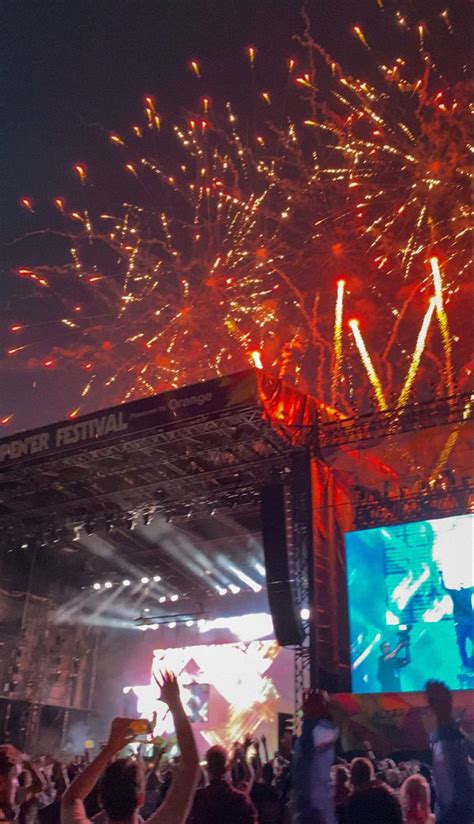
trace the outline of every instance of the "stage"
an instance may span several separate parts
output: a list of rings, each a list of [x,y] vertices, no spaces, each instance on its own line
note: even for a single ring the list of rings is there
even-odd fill
[[[412,625],[412,660],[402,674],[397,700],[406,705],[406,695],[420,691],[438,650],[449,644],[451,665],[443,675],[453,689],[471,687],[469,667],[460,667],[459,622],[453,615],[454,598],[444,591],[462,592],[473,584],[459,570],[473,560],[452,561],[465,538],[454,537],[445,553],[446,520],[454,531],[472,510],[471,401],[467,394],[346,418],[260,370],[249,370],[0,440],[0,545],[2,549],[2,673],[5,688],[0,717],[5,737],[24,748],[52,736],[58,748],[76,745],[84,730],[97,744],[111,714],[122,714],[127,695],[138,713],[148,715],[155,699],[152,672],[163,665],[178,668],[200,731],[200,747],[250,732],[265,735],[275,747],[284,728],[297,729],[303,689],[311,684],[329,689],[352,719],[343,729],[354,730],[354,715],[385,717],[380,689],[376,674],[380,643],[386,639],[394,646],[401,626]],[[262,509],[262,500],[279,501],[280,531]],[[415,530],[419,547],[416,562],[412,561]],[[347,702],[352,690],[358,709]],[[423,646],[432,652],[420,659]],[[155,731],[166,736],[166,724]],[[380,600],[370,597],[375,586]]]

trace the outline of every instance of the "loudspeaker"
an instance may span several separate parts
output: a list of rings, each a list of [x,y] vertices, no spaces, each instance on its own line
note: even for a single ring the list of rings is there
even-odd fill
[[[281,646],[291,646],[300,645],[304,638],[304,631],[293,591],[294,587],[290,577],[288,553],[286,509],[284,487],[280,484],[273,484],[263,488],[261,496],[261,516],[262,534],[266,571],[268,597],[276,639]]]

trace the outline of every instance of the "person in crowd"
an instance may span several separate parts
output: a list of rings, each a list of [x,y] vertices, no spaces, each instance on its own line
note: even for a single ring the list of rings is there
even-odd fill
[[[70,785],[62,797],[61,812],[62,824],[88,824],[83,802],[95,786],[104,771],[101,786],[101,801],[108,822],[112,824],[138,824],[138,811],[144,801],[144,779],[141,759],[121,758],[111,763],[113,758],[134,738],[130,731],[130,719],[118,718],[113,721],[108,743],[101,752]],[[164,803],[148,820],[152,824],[184,824],[190,807],[199,776],[199,764],[197,751],[191,727],[180,699],[178,684],[173,674],[165,673],[162,678],[160,699],[167,704],[172,715],[182,757],[180,766],[174,774],[172,783]]]
[[[209,783],[207,787],[197,790],[189,819],[187,824],[257,824],[257,814],[254,806],[247,794],[233,787],[230,778],[231,766],[226,749],[216,744],[210,748],[206,755],[206,760]]]
[[[369,788],[374,783],[375,779],[374,768],[372,763],[368,758],[362,757],[358,757],[353,760],[351,764],[350,775],[350,782],[354,792]]]
[[[338,764],[334,770],[335,804],[336,817],[338,824],[346,824],[347,820],[347,805],[350,795],[349,778],[350,774],[346,766],[342,764]]]
[[[256,780],[253,785],[251,793],[251,799],[257,811],[259,824],[278,824],[281,820],[280,798],[274,784],[274,772],[272,763],[268,761],[262,766],[261,773],[261,780]]]
[[[474,790],[469,768],[469,743],[453,718],[452,709],[452,696],[447,686],[440,681],[432,680],[426,683],[426,693],[429,706],[436,718],[436,727],[431,737],[433,768],[433,781],[436,793],[435,811],[437,824],[472,824],[474,817]]]
[[[39,773],[32,763],[27,759],[23,759],[21,771],[18,776],[18,788],[16,798],[16,802],[19,808],[18,819],[18,824],[35,824],[40,803],[40,797],[43,791],[43,781]]]
[[[252,744],[251,736],[246,736],[242,745],[239,741],[234,743],[232,756],[230,761],[231,767],[231,776],[234,787],[249,796],[254,782],[254,773],[248,761],[248,751]]]
[[[429,785],[431,802],[431,812],[434,812],[435,803],[436,799],[436,795],[433,783],[432,774],[431,770],[428,764],[424,763],[418,764],[418,771],[425,779]]]
[[[5,745],[0,748],[0,822],[9,822],[15,820],[18,811],[16,805],[16,795],[18,787],[18,769],[17,767],[19,754],[14,748],[9,745]]]
[[[408,776],[401,787],[400,795],[404,824],[435,824],[435,819],[431,811],[430,787],[425,778],[419,774]]]
[[[403,818],[400,804],[394,793],[384,784],[375,783],[370,786],[354,791],[347,804],[347,824],[383,824],[403,824]]]
[[[332,720],[328,694],[322,690],[307,690],[304,695],[302,732],[296,744],[292,773],[293,797],[295,812],[295,823],[300,824],[309,824],[313,822],[320,824],[335,824],[334,788],[331,779],[331,769],[335,760],[335,746],[338,736],[338,731]]]

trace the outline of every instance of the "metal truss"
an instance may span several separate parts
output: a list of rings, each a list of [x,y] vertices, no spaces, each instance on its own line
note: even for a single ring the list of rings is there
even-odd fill
[[[357,529],[362,529],[425,519],[444,517],[464,514],[472,510],[472,503],[474,496],[474,486],[466,477],[463,483],[436,482],[432,487],[428,486],[414,491],[410,490],[396,496],[383,495],[374,490],[359,490],[359,499],[355,506],[355,525]]]
[[[440,399],[407,405],[401,409],[394,408],[383,411],[373,411],[369,413],[333,420],[324,420],[324,413],[321,413],[319,433],[319,444],[322,449],[394,435],[398,436],[403,433],[440,425],[460,423],[472,417],[473,393],[466,392]]]
[[[0,477],[8,490],[8,497],[0,501],[0,524],[4,538],[12,539],[12,533],[32,534],[53,526],[72,528],[86,521],[102,517],[136,514],[150,508],[176,519],[220,509],[258,508],[260,487],[264,483],[277,478],[283,473],[295,448],[275,431],[270,421],[264,420],[261,406],[256,402],[252,406],[230,413],[222,413],[162,427],[141,437],[125,436],[114,445],[92,446],[61,457],[53,456],[32,465],[5,467]]]

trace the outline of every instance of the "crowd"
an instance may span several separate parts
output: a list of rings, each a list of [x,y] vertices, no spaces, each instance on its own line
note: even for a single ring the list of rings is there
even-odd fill
[[[180,756],[164,762],[162,750],[155,759],[120,755],[134,738],[129,719],[117,718],[112,724],[108,742],[93,761],[80,757],[65,765],[53,759],[40,758],[33,763],[9,744],[0,745],[0,823],[37,824],[124,824],[263,824],[464,824],[474,823],[474,796],[471,770],[474,751],[453,717],[451,693],[440,681],[427,682],[426,696],[436,722],[431,741],[432,767],[414,760],[397,763],[390,759],[378,759],[368,745],[366,757],[358,757],[349,762],[336,757],[337,729],[332,719],[328,694],[317,690],[306,692],[301,733],[294,743],[290,735],[284,738],[274,759],[269,757],[265,739],[234,744],[229,752],[219,745],[208,749],[204,766],[200,765],[191,725],[181,703],[177,680],[167,672],[160,683],[162,700],[166,703],[173,718]]]

